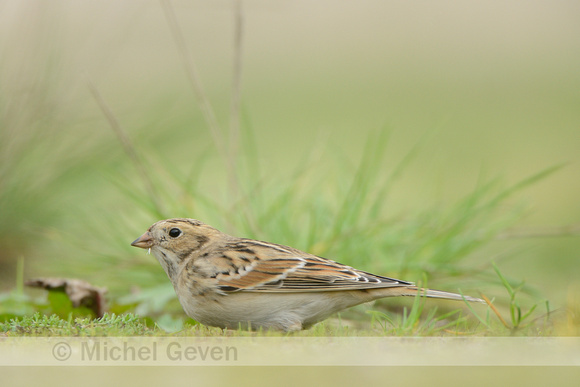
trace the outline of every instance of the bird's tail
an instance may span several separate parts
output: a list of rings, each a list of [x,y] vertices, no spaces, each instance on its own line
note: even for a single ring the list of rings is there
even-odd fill
[[[431,298],[436,298],[454,300],[462,301],[463,300],[474,302],[485,303],[485,301],[481,299],[463,295],[449,292],[420,288],[413,286],[405,287],[402,296],[416,296],[419,292],[421,296],[425,296]]]

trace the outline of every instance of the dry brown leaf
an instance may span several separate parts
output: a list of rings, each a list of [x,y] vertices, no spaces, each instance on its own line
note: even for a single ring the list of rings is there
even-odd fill
[[[103,316],[105,312],[105,298],[106,288],[96,287],[85,281],[77,279],[57,278],[39,278],[25,281],[26,286],[41,288],[48,290],[64,291],[72,303],[73,307],[85,306],[94,311],[98,318]]]

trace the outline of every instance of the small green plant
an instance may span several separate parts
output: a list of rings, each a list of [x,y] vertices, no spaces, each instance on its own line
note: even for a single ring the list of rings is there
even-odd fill
[[[522,323],[529,318],[538,305],[539,304],[534,304],[527,312],[523,313],[518,301],[516,298],[517,293],[524,287],[526,281],[523,281],[514,288],[500,271],[496,264],[492,263],[493,268],[507,291],[510,297],[509,305],[511,321],[511,329],[516,330],[526,325]],[[549,303],[546,301],[547,311],[549,315]],[[505,326],[505,320],[503,321]]]
[[[523,311],[517,298],[518,293],[525,287],[525,280],[514,286],[511,284],[501,272],[493,261],[492,266],[502,285],[506,290],[509,296],[509,306],[510,322],[506,321],[499,310],[487,296],[481,295],[489,307],[486,318],[482,318],[473,308],[468,301],[465,301],[468,307],[478,320],[490,330],[491,326],[489,310],[491,310],[498,318],[502,325],[513,333],[531,325],[535,321],[529,319],[540,303],[533,304],[527,311]],[[550,311],[549,300],[544,300],[547,312],[546,316],[550,316]]]

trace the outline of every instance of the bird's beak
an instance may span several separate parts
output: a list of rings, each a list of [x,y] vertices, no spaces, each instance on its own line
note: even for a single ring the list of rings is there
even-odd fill
[[[131,246],[147,249],[151,248],[153,245],[153,239],[150,233],[149,232],[145,232],[144,234],[137,239],[131,243]]]

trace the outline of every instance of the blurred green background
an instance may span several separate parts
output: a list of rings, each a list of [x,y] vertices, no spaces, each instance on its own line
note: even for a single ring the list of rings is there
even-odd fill
[[[518,223],[515,232],[531,234],[568,234],[572,236],[513,238],[498,241],[470,258],[474,264],[509,255],[501,264],[503,273],[538,287],[556,308],[578,294],[580,273],[580,202],[580,3],[573,1],[462,2],[458,1],[243,1],[242,89],[241,102],[245,129],[241,140],[254,144],[257,168],[247,167],[257,181],[294,182],[293,171],[312,153],[316,162],[308,167],[323,181],[330,176],[347,176],[364,155],[366,142],[373,133],[388,130],[391,134],[384,160],[376,168],[389,171],[419,143],[420,149],[393,186],[386,211],[411,215],[415,210],[450,205],[472,192],[481,181],[500,176],[506,187],[553,165],[566,164],[562,169],[512,198],[514,205],[527,204],[527,215]],[[227,174],[191,88],[161,3],[157,1],[0,1],[0,278],[2,291],[14,285],[17,258],[24,257],[26,276],[69,275],[126,292],[133,284],[121,273],[139,268],[134,285],[166,283],[155,260],[128,245],[158,219],[129,192],[143,198],[143,180],[125,152],[88,87],[91,82],[118,121],[158,177],[170,172],[189,173],[206,196],[228,200]],[[177,20],[222,128],[229,127],[234,67],[234,2],[224,1],[172,1]],[[168,185],[159,193],[160,202],[173,202],[182,192]],[[165,206],[171,216],[201,217],[202,213],[175,207]],[[304,249],[306,244],[277,238],[265,229],[258,236]],[[320,195],[319,200],[343,200],[331,190]],[[386,260],[390,257],[366,257],[364,261]],[[328,258],[346,261],[336,253]],[[212,224],[226,230],[228,224]]]

